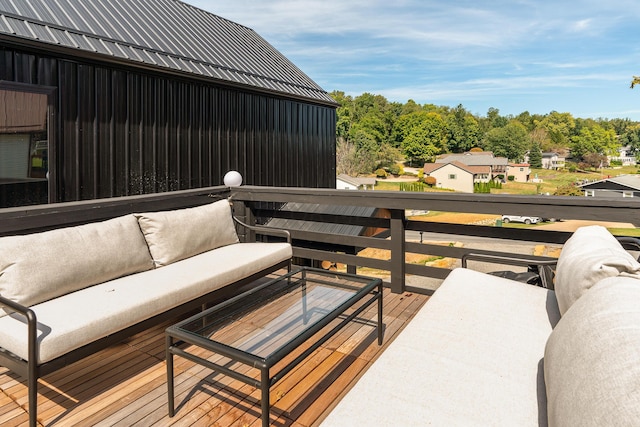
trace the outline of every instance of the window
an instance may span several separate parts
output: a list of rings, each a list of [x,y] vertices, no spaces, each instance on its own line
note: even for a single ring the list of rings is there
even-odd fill
[[[588,197],[595,197],[595,190],[585,190],[585,196]]]
[[[456,174],[449,174],[448,177],[448,179],[453,180],[455,180],[457,178]]]
[[[634,195],[633,191],[623,191],[623,198],[630,198],[634,197]]]
[[[49,108],[51,104],[52,88],[11,83],[0,84],[0,208],[49,203],[49,167],[50,163],[49,152]]]

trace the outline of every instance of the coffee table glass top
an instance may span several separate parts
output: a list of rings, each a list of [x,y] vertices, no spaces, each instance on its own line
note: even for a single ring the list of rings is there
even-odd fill
[[[333,311],[344,312],[344,308],[376,288],[380,280],[313,269],[303,269],[288,274],[263,284],[250,291],[177,324],[173,328],[196,338],[203,339],[218,347],[223,346],[236,351],[240,351],[252,356],[266,359],[280,351],[285,346],[311,330],[326,319]]]

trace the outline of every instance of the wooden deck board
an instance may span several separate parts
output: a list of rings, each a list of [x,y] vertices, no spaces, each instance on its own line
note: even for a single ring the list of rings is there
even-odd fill
[[[169,419],[167,411],[166,366],[164,359],[164,329],[179,318],[152,328],[60,370],[41,379],[38,398],[39,420],[42,426],[94,425],[99,426],[125,425],[136,426],[260,426],[260,390],[254,387],[196,365],[178,356],[174,358],[175,383],[177,412],[175,417]],[[429,297],[417,294],[393,294],[385,289],[383,319],[385,326],[384,344],[378,347],[375,323],[377,319],[375,305],[367,309],[274,385],[270,393],[272,426],[307,427],[316,425],[370,365]],[[24,426],[28,424],[26,380],[0,366],[0,426]],[[248,367],[240,367],[248,375],[256,375],[257,371]],[[307,347],[303,347],[283,361],[290,360]],[[213,360],[220,356],[206,354],[203,350],[202,355]]]

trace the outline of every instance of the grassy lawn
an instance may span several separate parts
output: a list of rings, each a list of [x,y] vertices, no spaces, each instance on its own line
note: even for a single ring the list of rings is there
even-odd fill
[[[593,181],[625,174],[634,174],[638,172],[638,168],[633,166],[627,166],[616,169],[610,168],[605,168],[601,171],[593,172],[577,172],[559,171],[543,169],[531,169],[531,176],[540,178],[542,183],[522,182],[506,182],[501,189],[491,189],[492,194],[509,194],[528,195],[543,194],[547,193],[552,194],[560,187],[584,180]],[[379,180],[375,187],[376,190],[385,191],[399,191],[400,182]],[[436,192],[452,190],[425,187],[425,191],[432,191]]]
[[[374,190],[383,191],[399,191],[400,182],[380,180],[378,180]],[[452,192],[452,190],[436,188],[430,188],[427,186],[425,186],[425,192]],[[416,180],[417,182],[417,177]]]
[[[605,168],[600,172],[575,172],[559,171],[543,169],[532,169],[531,174],[532,178],[536,176],[544,182],[540,183],[534,183],[508,182],[504,184],[502,189],[494,189],[491,193],[498,194],[511,194],[530,195],[542,193],[546,193],[553,194],[557,188],[571,184],[583,180],[598,180],[606,178],[610,176],[612,177],[624,174],[635,174],[639,170],[633,166],[627,166],[617,169],[609,168]]]
[[[640,228],[608,228],[609,232],[615,235],[634,237],[640,237]]]

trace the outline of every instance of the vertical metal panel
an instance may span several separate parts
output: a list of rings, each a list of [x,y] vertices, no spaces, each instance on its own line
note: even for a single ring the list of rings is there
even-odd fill
[[[0,75],[3,79],[26,83],[51,85],[58,88],[57,160],[56,165],[58,202],[168,191],[218,185],[222,184],[222,177],[228,170],[235,169],[243,175],[245,184],[280,186],[330,187],[335,186],[335,109],[329,107],[195,81],[181,80],[157,74],[143,73],[133,69],[117,68],[1,49],[0,54]]]

